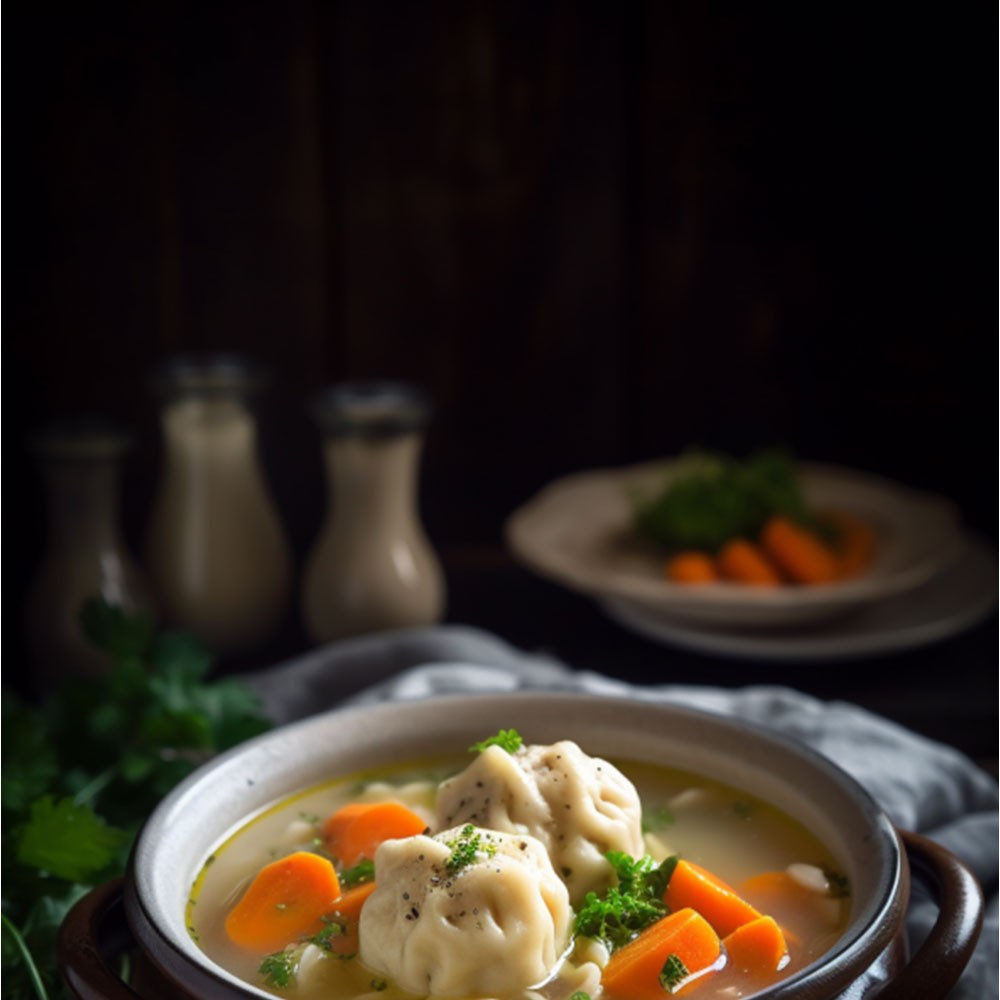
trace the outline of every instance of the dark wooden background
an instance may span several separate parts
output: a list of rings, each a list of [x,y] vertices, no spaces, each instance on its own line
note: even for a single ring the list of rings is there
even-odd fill
[[[978,8],[921,11],[911,6],[637,2],[387,2],[383,0],[193,3],[8,6],[6,326],[8,577],[22,591],[45,532],[36,478],[20,447],[26,431],[50,416],[102,412],[133,427],[137,440],[125,470],[123,519],[128,540],[138,548],[156,475],[158,436],[147,374],[167,356],[187,350],[239,350],[266,364],[273,380],[260,405],[263,458],[299,557],[315,535],[324,501],[318,444],[304,401],[325,383],[353,377],[398,376],[425,384],[437,404],[422,472],[424,522],[441,548],[499,545],[505,515],[553,477],[581,468],[644,459],[698,444],[741,452],[781,442],[803,457],[846,463],[952,496],[973,528],[995,538],[997,503],[994,13]]]

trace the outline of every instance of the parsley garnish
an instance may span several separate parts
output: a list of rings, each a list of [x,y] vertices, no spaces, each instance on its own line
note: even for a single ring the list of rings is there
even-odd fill
[[[304,939],[305,943],[311,943],[319,947],[326,952],[332,949],[332,939],[341,936],[347,932],[343,924],[336,920],[324,917],[323,920],[325,924],[324,928],[315,934]]]
[[[516,753],[520,750],[524,743],[519,732],[515,729],[501,729],[495,736],[491,736],[480,743],[473,743],[469,749],[469,753],[481,753],[488,747],[497,747],[510,753]]]
[[[294,952],[290,951],[280,951],[264,957],[258,968],[258,973],[263,976],[266,985],[278,988],[287,988],[294,981],[297,964]]]
[[[690,972],[681,958],[675,954],[669,954],[659,974],[659,982],[663,989],[671,993],[690,976]]]
[[[614,951],[631,941],[637,934],[667,913],[667,907],[662,898],[678,858],[672,856],[659,865],[648,855],[636,860],[622,852],[608,852],[605,856],[614,869],[619,883],[601,895],[594,892],[587,893],[575,919],[574,927],[577,934],[603,941]]]
[[[481,836],[472,824],[466,824],[462,829],[458,837],[446,842],[446,846],[451,847],[451,853],[445,862],[445,866],[448,871],[454,873],[471,864],[475,861],[477,853],[482,852],[491,858],[496,852],[496,846],[488,842],[484,844]]]
[[[509,753],[514,754],[523,744],[522,736],[514,729],[500,729],[496,735],[469,747],[469,752],[481,752],[491,746],[495,745],[500,747]]]
[[[374,861],[367,859],[363,859],[357,864],[341,873],[340,878],[341,884],[347,887],[353,887],[362,883],[373,881],[375,876]]]

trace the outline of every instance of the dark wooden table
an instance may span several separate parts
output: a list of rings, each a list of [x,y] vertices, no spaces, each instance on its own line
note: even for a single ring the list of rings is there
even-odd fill
[[[996,775],[998,751],[998,625],[996,612],[963,633],[919,648],[871,657],[817,662],[739,658],[680,649],[633,633],[607,616],[596,602],[540,578],[516,564],[502,549],[486,546],[443,553],[449,585],[448,621],[482,628],[527,651],[547,652],[573,668],[591,670],[639,684],[692,684],[731,688],[759,684],[786,685],[825,700],[848,700],[919,733],[956,747]]]

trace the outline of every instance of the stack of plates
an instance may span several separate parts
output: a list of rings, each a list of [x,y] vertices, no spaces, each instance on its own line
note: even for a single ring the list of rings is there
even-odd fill
[[[707,652],[774,659],[820,659],[872,655],[912,647],[957,633],[991,613],[997,598],[997,563],[991,548],[962,531],[959,513],[947,499],[911,489],[879,477],[834,466],[803,462],[798,469],[809,507],[850,512],[870,523],[877,535],[874,562],[862,576],[828,585],[760,588],[725,582],[692,586],[669,582],[664,576],[662,555],[636,538],[632,527],[634,498],[655,494],[671,472],[671,460],[620,468],[586,471],[555,481],[513,513],[506,524],[506,539],[515,557],[532,570],[595,599],[609,616],[632,630],[659,641]]]

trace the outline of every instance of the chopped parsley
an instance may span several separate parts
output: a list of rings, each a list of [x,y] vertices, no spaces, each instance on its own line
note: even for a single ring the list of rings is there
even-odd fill
[[[640,932],[666,914],[668,909],[662,898],[667,884],[677,862],[675,855],[658,865],[649,855],[636,860],[624,853],[612,851],[605,855],[618,877],[618,883],[603,894],[588,891],[575,919],[574,928],[577,935],[599,939],[614,951],[628,943]]]
[[[462,829],[458,837],[446,842],[447,847],[451,848],[451,853],[445,862],[445,867],[449,872],[454,873],[475,862],[477,854],[481,852],[490,857],[496,854],[496,845],[488,842],[484,844],[481,835],[472,824],[466,824]]]
[[[263,976],[265,985],[281,989],[287,988],[293,983],[297,967],[297,961],[294,951],[279,951],[265,957],[258,968],[258,973]]]
[[[659,975],[659,984],[668,992],[674,992],[690,975],[688,968],[679,956],[672,953],[667,958]]]
[[[353,887],[360,884],[373,881],[375,876],[374,861],[367,859],[362,859],[359,863],[341,873],[340,878],[341,884],[347,887]]]
[[[346,933],[346,929],[343,924],[332,918],[326,917],[322,918],[325,925],[319,932],[304,939],[306,943],[311,943],[326,951],[332,950],[332,939],[340,936]]]
[[[497,734],[469,747],[469,752],[481,752],[491,746],[498,746],[513,755],[523,744],[522,736],[514,729],[500,729]]]

